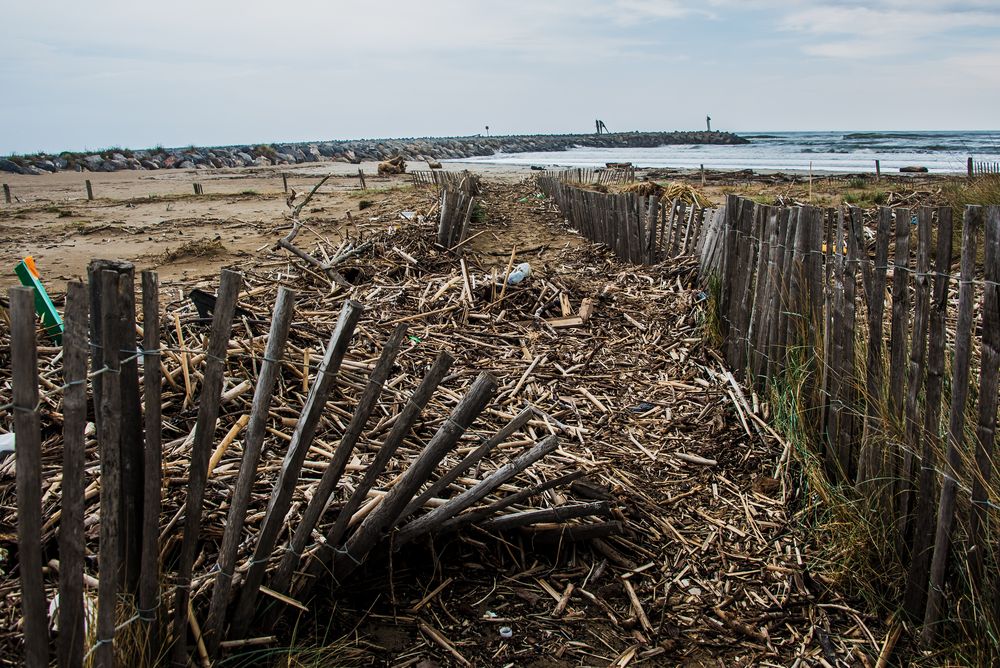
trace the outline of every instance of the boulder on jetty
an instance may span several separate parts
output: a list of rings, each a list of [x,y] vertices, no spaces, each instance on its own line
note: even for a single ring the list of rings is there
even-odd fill
[[[142,170],[175,168],[206,169],[294,164],[312,162],[340,162],[356,164],[366,161],[408,160],[433,162],[505,153],[542,152],[562,151],[575,147],[602,148],[626,148],[684,144],[745,144],[749,141],[732,133],[699,131],[637,132],[605,134],[587,134],[441,137],[421,138],[372,139],[215,147],[157,148],[134,151],[116,148],[91,154],[63,152],[57,155],[37,154],[0,159],[0,171],[25,174],[43,174],[61,170],[94,171]]]

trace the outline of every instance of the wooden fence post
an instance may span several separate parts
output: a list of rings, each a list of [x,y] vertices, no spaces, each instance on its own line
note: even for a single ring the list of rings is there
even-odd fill
[[[876,159],[875,162],[876,184],[880,181],[881,173],[880,164],[880,160]]]
[[[161,440],[162,421],[161,414],[161,377],[159,295],[157,273],[148,270],[142,272],[143,335],[143,361],[145,438],[144,453],[140,571],[137,595],[137,609],[140,619],[146,626],[145,659],[153,663],[159,654],[160,598],[159,532],[159,518],[161,506],[162,463]]]
[[[896,495],[899,501],[898,530],[897,538],[900,555],[905,558],[908,554],[913,495],[914,455],[919,451],[922,440],[919,399],[924,382],[930,295],[929,282],[931,235],[931,210],[925,206],[917,210],[918,226],[918,239],[914,277],[914,315],[911,335],[904,410],[904,442],[902,448],[902,463],[896,483]]]
[[[366,182],[364,173],[362,168],[359,167],[358,172],[359,179],[360,183],[360,186],[363,191],[367,190]]]
[[[332,389],[355,328],[363,310],[359,303],[349,300],[344,305],[322,361],[317,371],[317,378],[311,387],[296,426],[278,478],[275,482],[266,513],[261,525],[250,565],[234,613],[231,627],[234,634],[240,637],[245,633],[256,612],[255,606],[260,587],[264,578],[268,560],[284,521],[304,459],[312,442],[324,410],[327,396]]]
[[[496,393],[497,383],[492,375],[483,371],[473,383],[465,395],[427,444],[418,457],[406,470],[378,505],[362,522],[341,550],[334,555],[333,573],[335,578],[342,580],[353,572],[370,551],[395,524],[406,505],[445,455],[453,448],[459,439]]]
[[[281,173],[283,185],[283,190],[286,194],[288,191],[288,177],[286,172]]]
[[[4,194],[4,199],[7,204],[11,204],[12,200],[11,192],[10,188],[8,184],[4,183],[2,186]]]
[[[48,665],[49,645],[46,611],[46,595],[43,587],[41,538],[42,520],[41,485],[41,434],[40,430],[36,328],[35,323],[34,289],[26,287],[16,287],[9,290],[11,323],[11,362],[14,422],[17,450],[15,458],[17,517],[18,553],[25,647],[25,665],[31,668],[42,668]]]
[[[224,367],[236,304],[242,281],[240,274],[223,269],[206,355],[207,359],[191,454],[189,481],[185,506],[185,526],[178,564],[173,629],[172,663],[180,668],[187,666],[188,656],[186,640],[189,614],[191,576],[200,530],[208,463],[220,406]]]
[[[112,668],[115,664],[114,644],[119,588],[121,549],[120,537],[121,523],[121,419],[120,356],[116,353],[121,349],[119,299],[119,273],[105,268],[93,277],[99,281],[101,328],[100,348],[103,353],[102,367],[94,372],[103,379],[99,402],[98,426],[101,480],[100,491],[100,535],[98,603],[96,643],[94,649],[95,664],[100,668]]]
[[[373,487],[377,479],[432,396],[453,362],[452,356],[443,350],[395,419],[390,432],[383,441],[374,458],[367,468],[364,475],[345,505],[341,508],[333,525],[328,529],[325,540],[314,554],[301,585],[296,590],[297,594],[306,590],[314,579],[328,567],[328,563],[347,530],[349,521],[365,499],[368,491]]]
[[[374,408],[407,332],[407,325],[403,323],[398,325],[385,345],[378,361],[347,428],[344,432],[329,464],[325,470],[318,485],[289,542],[288,548],[283,556],[278,569],[270,583],[270,588],[281,593],[288,592],[294,570],[298,566],[301,553],[326,507],[348,463],[350,457]]]
[[[281,285],[278,290],[266,347],[251,405],[250,418],[247,426],[239,474],[233,490],[231,503],[218,558],[218,574],[215,579],[209,611],[204,626],[204,635],[210,657],[215,658],[225,627],[224,615],[229,602],[233,574],[253,485],[257,476],[257,468],[269,419],[269,413],[274,387],[280,372],[282,358],[294,314],[295,292]]]
[[[94,198],[91,180],[87,179],[89,180],[85,180],[85,184],[87,196],[88,201],[92,201]]]
[[[977,206],[967,206],[964,214],[958,312],[954,346],[952,389],[948,435],[947,464],[942,484],[928,590],[928,597],[921,634],[921,644],[928,647],[936,636],[944,605],[944,578],[950,549],[959,474],[961,474],[964,445],[965,413],[969,389],[972,314],[977,243],[977,234],[983,223],[983,209]]]
[[[971,156],[967,160],[967,178],[972,179],[974,175],[974,162]]]
[[[938,216],[933,295],[931,300],[928,339],[929,345],[925,394],[920,473],[918,477],[912,550],[903,607],[914,622],[921,622],[925,608],[934,527],[935,474],[938,464],[935,455],[939,450],[941,405],[945,361],[946,327],[952,246],[952,214],[950,208],[942,207],[937,210]]]
[[[970,577],[974,600],[985,606],[995,603],[995,591],[991,593],[984,585],[985,564],[996,535],[988,534],[989,491],[993,470],[992,458],[996,432],[998,393],[1000,386],[1000,207],[992,206],[986,209],[984,248],[984,291],[982,311],[982,337],[978,421],[976,427],[976,460],[978,472],[973,481],[969,558],[970,562]]]
[[[118,290],[120,346],[118,350],[119,361],[119,381],[121,393],[121,429],[120,433],[121,489],[122,497],[121,506],[122,587],[125,592],[133,595],[137,593],[142,547],[142,525],[144,482],[144,453],[142,415],[138,370],[134,267],[130,263],[123,271],[117,272],[119,277]]]
[[[87,420],[87,363],[89,355],[88,316],[88,299],[86,287],[80,282],[74,281],[67,286],[63,348],[63,364],[65,388],[63,399],[63,463],[61,489],[61,516],[59,522],[59,611],[58,660],[61,668],[78,668],[83,665],[84,643],[84,614],[83,583],[85,548],[84,518],[85,506],[84,470],[85,466],[85,431]]]

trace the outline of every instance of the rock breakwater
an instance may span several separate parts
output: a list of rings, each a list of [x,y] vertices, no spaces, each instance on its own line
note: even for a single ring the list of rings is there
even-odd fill
[[[630,133],[451,137],[347,140],[212,147],[162,148],[135,150],[115,148],[94,152],[65,152],[57,154],[37,154],[0,158],[0,171],[37,175],[66,170],[99,171],[179,169],[202,169],[300,164],[314,162],[338,162],[358,164],[364,161],[379,161],[398,156],[408,160],[446,160],[505,153],[566,150],[577,146],[614,148],[635,147],[652,147],[675,144],[745,144],[747,140],[732,133],[697,131],[676,131],[672,132],[636,132]]]

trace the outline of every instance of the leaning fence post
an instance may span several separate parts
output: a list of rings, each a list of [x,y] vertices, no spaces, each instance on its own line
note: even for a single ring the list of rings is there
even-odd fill
[[[231,503],[217,562],[219,572],[215,581],[208,615],[204,624],[204,635],[210,657],[215,658],[225,627],[224,615],[229,602],[233,573],[253,485],[256,481],[257,467],[269,419],[269,410],[273,396],[273,390],[280,372],[282,357],[294,315],[295,293],[282,285],[278,290],[266,346],[251,407],[239,472],[232,495]]]
[[[70,282],[67,288],[63,345],[63,362],[65,389],[63,397],[63,463],[61,489],[61,515],[59,523],[59,614],[58,657],[61,668],[77,668],[83,665],[84,637],[83,580],[85,549],[84,518],[85,504],[84,470],[85,466],[85,429],[87,421],[87,362],[89,354],[88,319],[88,299],[85,286],[80,282]]]
[[[186,666],[188,662],[186,636],[189,614],[191,577],[201,523],[201,517],[209,458],[219,411],[226,354],[238,295],[242,282],[241,274],[223,269],[210,336],[201,398],[192,447],[188,489],[185,507],[185,524],[177,575],[173,635],[172,661],[175,666]]]
[[[365,192],[367,189],[365,178],[362,168],[359,167],[358,172],[360,183],[361,189]]]
[[[349,299],[344,305],[334,331],[327,345],[326,353],[317,371],[317,378],[312,387],[301,412],[278,478],[275,482],[265,515],[259,531],[250,567],[245,576],[244,585],[233,614],[232,630],[235,635],[242,636],[256,613],[255,605],[270,556],[291,502],[295,484],[309,448],[315,436],[328,394],[332,389],[355,328],[362,314],[362,305]]]
[[[41,481],[41,438],[40,431],[36,328],[33,289],[25,287],[10,288],[11,332],[11,362],[14,422],[17,450],[15,459],[17,502],[18,553],[25,642],[25,665],[31,668],[48,666],[49,645],[46,618],[46,598],[42,576],[41,526],[42,522]]]
[[[11,191],[9,185],[5,183],[2,186],[4,194],[5,202],[10,205],[12,201]]]
[[[87,196],[87,200],[94,200],[92,185],[91,181],[89,180],[85,180],[85,184]]]

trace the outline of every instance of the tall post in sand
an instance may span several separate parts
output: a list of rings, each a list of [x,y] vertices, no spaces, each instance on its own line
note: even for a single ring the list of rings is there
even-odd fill
[[[94,199],[93,194],[92,183],[88,178],[85,182],[87,197],[88,201],[92,201]]]
[[[875,164],[876,182],[879,182],[880,180],[881,173],[880,168],[880,160],[876,159]]]
[[[2,187],[3,187],[4,196],[6,204],[10,204],[12,199],[11,197],[11,193],[9,185],[5,183]],[[971,165],[971,158],[970,163]],[[971,173],[971,167],[970,170]]]

